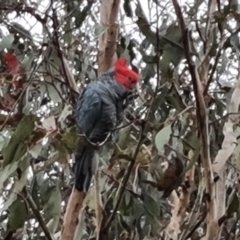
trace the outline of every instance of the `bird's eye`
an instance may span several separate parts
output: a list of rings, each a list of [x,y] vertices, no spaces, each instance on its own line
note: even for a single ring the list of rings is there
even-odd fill
[[[132,80],[130,76],[129,78],[127,79],[131,81]]]

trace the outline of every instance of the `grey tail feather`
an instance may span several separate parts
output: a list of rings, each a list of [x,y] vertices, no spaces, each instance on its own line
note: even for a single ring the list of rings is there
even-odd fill
[[[76,152],[75,159],[75,165],[74,169],[75,175],[75,187],[78,191],[83,192],[87,192],[90,186],[91,181],[93,173],[92,172],[92,162],[94,155],[94,153],[92,149],[85,146],[79,146]]]

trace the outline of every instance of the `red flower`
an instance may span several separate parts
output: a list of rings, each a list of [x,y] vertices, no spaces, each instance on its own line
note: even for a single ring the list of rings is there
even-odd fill
[[[19,73],[20,69],[20,64],[16,56],[11,53],[7,53],[3,55],[3,58],[6,65],[8,69],[10,74],[15,75],[17,75]]]

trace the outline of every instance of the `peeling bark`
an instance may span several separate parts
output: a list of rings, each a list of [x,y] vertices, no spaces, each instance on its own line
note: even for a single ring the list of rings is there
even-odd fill
[[[85,199],[86,193],[77,191],[74,188],[69,199],[65,215],[64,216],[63,225],[61,231],[61,235],[60,240],[73,240],[74,238],[75,231],[77,227],[79,221],[78,216],[79,218],[79,213],[82,208],[84,199]]]
[[[116,54],[116,43],[118,35],[118,29],[117,18],[119,9],[120,1],[121,0],[102,0],[100,12],[100,21],[105,30],[103,34],[100,36],[99,43],[98,63],[99,67],[99,74],[103,73],[107,71],[111,68],[117,57]]]

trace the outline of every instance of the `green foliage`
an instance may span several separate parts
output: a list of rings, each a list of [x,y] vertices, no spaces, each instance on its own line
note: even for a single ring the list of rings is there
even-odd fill
[[[167,126],[162,129],[162,130],[158,132],[155,139],[155,143],[157,148],[159,152],[159,153],[163,154],[164,152],[164,145],[168,143],[170,136],[172,132],[171,129],[171,125],[167,125]]]
[[[23,157],[27,150],[27,146],[26,142],[27,138],[31,135],[34,128],[34,123],[36,119],[36,117],[32,115],[26,115],[22,120],[17,127],[15,131],[12,135],[10,140],[7,146],[2,150],[3,158],[4,158],[3,167],[11,163],[12,162],[18,161]]]
[[[18,198],[10,207],[9,210],[8,230],[9,231],[14,231],[22,227],[23,227],[24,223],[28,218],[29,214],[28,210],[28,206],[27,206],[25,201],[19,197]]]
[[[97,60],[99,38],[105,33],[107,28],[100,21],[100,1],[85,0],[67,1],[53,1],[46,5],[45,1],[27,1],[5,0],[0,3],[0,121],[1,128],[0,139],[0,149],[2,158],[0,162],[1,212],[0,235],[14,239],[42,239],[44,235],[41,224],[34,224],[40,220],[25,199],[25,190],[30,194],[46,227],[56,239],[60,231],[65,207],[73,185],[72,159],[79,140],[74,116],[77,96],[72,81],[76,82],[81,92],[85,85],[96,79],[98,72]],[[180,227],[178,239],[202,239],[206,232],[207,226],[202,218],[208,203],[202,152],[202,137],[198,130],[200,126],[194,89],[185,56],[184,41],[172,2],[155,0],[141,1],[123,0],[122,4],[118,38],[116,42],[116,51],[118,56],[124,56],[134,70],[138,71],[141,77],[140,88],[141,98],[136,98],[133,105],[128,107],[123,125],[133,123],[122,129],[114,135],[115,144],[106,144],[101,152],[99,182],[104,211],[104,221],[108,219],[119,198],[119,191],[139,141],[139,135],[142,124],[139,119],[146,119],[142,142],[115,217],[108,231],[109,239],[168,239],[166,231],[168,224],[173,220],[179,221]],[[238,113],[227,113],[233,104],[232,96],[239,69],[239,1],[230,1],[225,4],[218,4],[209,19],[209,1],[203,0],[195,1],[180,1],[190,41],[190,54],[204,88],[207,84],[207,80],[211,80],[210,86],[204,98],[207,107],[210,157],[213,162],[225,139],[224,124],[230,119],[238,117]],[[238,178],[240,166],[239,128],[237,119],[233,125],[234,133],[237,137],[235,149],[225,165],[224,179],[227,183],[222,195],[230,193],[220,205],[226,207],[225,215],[218,218],[226,219],[223,226],[222,239],[240,239],[238,222],[239,210],[239,197]],[[178,157],[183,165],[183,171],[176,176],[177,168],[170,172],[180,181],[193,167],[193,179],[189,176],[175,187],[176,197],[182,203],[185,199],[178,196],[187,196],[187,204],[184,214],[174,219],[174,208],[179,204],[171,202],[173,198],[165,199],[159,185],[165,172],[165,164],[173,163],[174,157]],[[95,237],[96,221],[96,190],[95,183],[86,197],[86,206],[81,217],[77,235],[78,239],[89,239]],[[12,52],[20,62],[21,70],[14,80],[10,75],[2,58],[5,52]],[[211,30],[206,37],[206,27],[208,23]],[[15,79],[20,87],[14,87]],[[214,190],[217,182],[212,182]],[[214,181],[219,178],[214,175]]]
[[[0,51],[4,50],[5,48],[9,48],[11,47],[14,40],[14,35],[12,34],[8,34],[10,35],[5,36],[0,43]]]
[[[71,152],[75,150],[77,146],[77,141],[78,137],[77,135],[77,131],[76,127],[73,127],[68,130],[70,131],[67,131],[63,134],[62,139],[63,144],[68,148]]]

